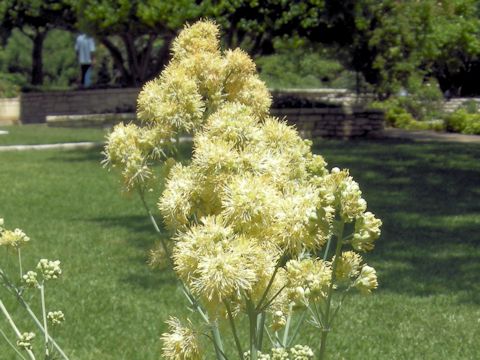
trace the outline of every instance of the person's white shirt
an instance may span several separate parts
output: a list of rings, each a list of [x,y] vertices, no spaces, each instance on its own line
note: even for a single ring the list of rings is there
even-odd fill
[[[78,55],[78,60],[80,64],[84,65],[88,65],[92,63],[91,53],[95,51],[95,44],[93,39],[85,34],[81,34],[76,38],[75,50]]]

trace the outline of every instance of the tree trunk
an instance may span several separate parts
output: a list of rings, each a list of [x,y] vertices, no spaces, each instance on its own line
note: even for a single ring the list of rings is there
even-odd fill
[[[123,57],[121,51],[115,45],[112,41],[106,37],[102,37],[101,40],[102,44],[107,48],[111,55],[113,59],[115,68],[120,72],[121,78],[121,83],[124,85],[128,85],[130,80],[130,75],[128,71],[124,65]]]
[[[32,85],[43,85],[43,61],[42,57],[43,43],[47,33],[47,31],[36,30],[33,39],[32,64],[31,81]]]

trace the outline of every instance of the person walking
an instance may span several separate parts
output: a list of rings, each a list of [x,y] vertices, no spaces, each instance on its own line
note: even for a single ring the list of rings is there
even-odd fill
[[[81,70],[81,87],[90,87],[92,83],[92,68],[94,65],[95,60],[94,56],[95,48],[95,43],[93,39],[85,33],[81,33],[76,39],[75,50],[77,54],[77,58],[79,62]]]

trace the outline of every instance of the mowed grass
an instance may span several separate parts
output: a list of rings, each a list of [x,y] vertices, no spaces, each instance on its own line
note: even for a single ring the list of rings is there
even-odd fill
[[[371,210],[384,221],[383,233],[374,251],[366,256],[368,263],[377,269],[380,285],[378,291],[371,297],[353,296],[348,299],[329,338],[328,349],[332,359],[477,359],[480,352],[479,334],[480,322],[480,239],[478,233],[480,226],[480,147],[476,145],[387,141],[318,141],[315,147],[316,152],[324,155],[330,166],[347,167],[360,184]],[[25,269],[32,268],[40,257],[62,260],[64,276],[59,282],[50,284],[47,295],[51,310],[62,309],[68,319],[56,338],[72,359],[159,359],[161,346],[159,338],[165,328],[164,321],[170,315],[187,316],[186,304],[171,272],[151,271],[146,265],[147,253],[157,239],[137,197],[120,194],[118,175],[101,168],[99,150],[0,153],[0,213],[9,228],[20,227],[30,235],[32,242],[25,250]],[[298,343],[318,344],[318,334],[306,324]],[[0,359],[14,359],[14,354],[0,341]],[[7,303],[19,317],[22,312],[12,300]],[[14,260],[2,252],[1,263]],[[153,193],[150,202],[154,208],[157,195]],[[0,320],[0,328],[7,330],[6,321]],[[6,293],[0,290],[1,299]]]
[[[45,124],[32,124],[29,125],[0,126],[0,130],[8,131],[7,135],[0,135],[0,146],[9,145],[21,145],[44,144],[50,144],[70,142],[81,142],[85,141],[100,142],[104,141],[107,130],[96,128],[69,128],[49,127]]]

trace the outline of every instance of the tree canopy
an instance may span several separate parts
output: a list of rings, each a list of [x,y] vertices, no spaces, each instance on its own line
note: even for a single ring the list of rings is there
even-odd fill
[[[52,27],[86,32],[94,36],[108,51],[111,56],[117,82],[124,86],[138,86],[160,73],[168,58],[171,41],[185,23],[201,18],[212,18],[225,30],[222,40],[229,47],[241,47],[257,57],[275,53],[277,40],[299,38],[301,46],[310,43],[309,49],[329,49],[328,54],[334,54],[347,70],[353,70],[369,83],[380,97],[387,97],[414,83],[433,80],[439,83],[443,91],[447,90],[453,94],[469,94],[480,93],[474,80],[480,73],[480,7],[477,0],[452,0],[448,1],[428,0],[381,0],[293,0],[162,0],[0,0],[0,40],[5,44],[13,29],[17,28],[29,37],[33,43],[31,83],[39,85],[42,81],[42,46],[47,33]],[[298,56],[299,51],[291,51],[291,56]]]

